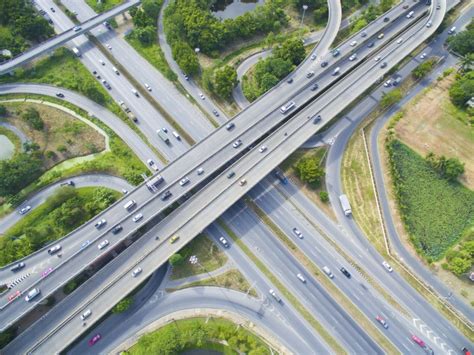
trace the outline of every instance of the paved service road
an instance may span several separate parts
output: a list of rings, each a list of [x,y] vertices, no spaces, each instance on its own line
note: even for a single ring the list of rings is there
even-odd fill
[[[76,188],[93,186],[102,187],[106,187],[118,191],[126,190],[129,191],[135,187],[131,185],[125,180],[115,176],[103,174],[90,174],[71,177],[58,181],[46,187],[35,193],[22,203],[15,211],[10,214],[0,218],[0,235],[28,214],[23,215],[19,214],[18,210],[27,205],[31,206],[33,211],[36,207],[44,203],[48,197],[52,196],[60,187],[71,181],[73,182]],[[3,275],[4,270],[0,270],[0,280],[4,281],[6,279],[13,276],[8,271],[9,275]]]
[[[107,109],[82,95],[73,91],[49,85],[37,84],[26,84],[16,83],[14,84],[4,84],[0,85],[0,94],[36,94],[56,97],[56,93],[60,92],[65,95],[64,100],[71,103],[92,115],[104,123],[126,142],[126,143],[139,158],[141,161],[146,162],[147,159],[152,158],[159,164],[159,161],[152,149],[128,126],[118,117]]]
[[[210,122],[199,109],[196,104],[193,104],[178,91],[174,84],[167,79],[132,47],[128,42],[112,29],[108,29],[104,26],[100,26],[89,32],[95,36],[110,53],[129,73],[146,90],[145,83],[149,85],[151,89],[148,93],[152,96],[155,101],[159,103],[168,114],[192,137],[197,141],[206,137],[214,128]],[[62,2],[69,10],[77,12],[77,17],[82,21],[97,15],[91,7],[83,0],[63,0]],[[171,131],[174,129],[167,122],[166,127]],[[157,125],[156,129],[162,128]],[[175,139],[171,135],[170,138]]]

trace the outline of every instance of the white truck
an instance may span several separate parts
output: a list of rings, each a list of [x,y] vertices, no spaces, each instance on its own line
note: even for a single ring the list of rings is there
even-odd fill
[[[148,189],[152,192],[156,191],[158,186],[164,181],[163,177],[161,175],[157,175],[147,181],[146,185]]]
[[[133,122],[137,123],[138,121],[137,117],[134,115],[132,111],[128,108],[124,102],[120,100],[118,102],[121,107],[127,115]]]
[[[75,56],[76,55],[77,57],[81,57],[81,53],[79,49],[77,47],[73,47],[72,50]]]
[[[346,216],[350,216],[352,213],[351,207],[348,199],[346,195],[345,194],[341,194],[339,198],[341,205],[342,208]]]

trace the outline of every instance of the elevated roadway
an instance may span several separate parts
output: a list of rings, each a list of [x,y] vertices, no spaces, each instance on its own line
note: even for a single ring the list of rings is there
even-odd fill
[[[390,63],[383,71],[373,60],[365,61],[348,76],[342,79],[339,83],[295,117],[277,130],[264,141],[269,148],[266,154],[259,153],[257,149],[253,149],[242,159],[229,168],[236,172],[236,177],[228,179],[225,173],[217,177],[212,183],[204,188],[159,224],[161,230],[159,244],[167,247],[159,248],[150,245],[157,243],[152,240],[140,239],[136,244],[150,242],[146,249],[142,248],[141,261],[153,262],[157,265],[167,258],[159,255],[164,252],[168,256],[183,245],[213,220],[215,215],[220,215],[229,206],[236,201],[291,152],[302,144],[319,128],[307,117],[315,112],[313,107],[317,107],[323,118],[321,125],[334,116],[346,105],[372,85],[373,81],[386,71],[431,34],[431,31],[419,31],[426,26],[422,23],[410,29],[403,35],[406,39],[399,43],[391,43],[378,54]],[[128,271],[98,294],[90,295],[89,299],[103,300],[106,296],[110,304],[112,299],[117,299],[118,295],[123,296],[123,292],[110,292],[114,288],[128,290],[135,280],[130,280],[129,273],[136,264],[128,259]],[[70,318],[55,331],[54,337],[49,336],[35,346],[34,351],[40,351],[53,343],[53,338],[62,338],[68,334],[76,333],[73,329],[75,322]],[[442,8],[438,17],[436,12],[430,15],[433,22],[433,28],[437,27],[441,21],[446,7]],[[177,233],[181,238],[175,243],[169,244],[168,238]],[[245,176],[248,183],[242,187],[236,181]],[[77,315],[80,310],[71,306],[70,311]],[[115,261],[121,259],[121,254]],[[144,269],[144,276],[148,273]],[[324,100],[325,104],[319,101]]]
[[[78,25],[81,30],[74,30],[74,27],[69,28],[60,34],[12,59],[0,65],[0,75],[2,75],[10,72],[19,66],[30,61],[35,58],[54,49],[79,36],[87,32],[106,21],[126,11],[130,8],[140,3],[140,0],[128,0],[123,3]]]

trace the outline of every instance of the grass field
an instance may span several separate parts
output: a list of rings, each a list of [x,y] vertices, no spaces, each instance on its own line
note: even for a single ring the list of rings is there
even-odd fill
[[[419,95],[405,107],[403,117],[395,127],[396,136],[411,148],[423,156],[430,152],[448,157],[458,157],[465,165],[465,172],[461,178],[461,182],[470,188],[474,190],[474,157],[473,153],[474,141],[474,127],[469,124],[468,114],[454,106],[449,99],[448,89],[453,82],[455,74],[454,73],[441,80]]]
[[[182,264],[174,266],[171,275],[171,279],[178,279],[208,272],[215,270],[224,265],[227,261],[227,257],[210,239],[203,235],[200,235],[195,238],[178,252],[184,258]],[[196,264],[192,264],[189,262],[189,258],[194,255],[197,257],[199,262]]]
[[[413,244],[419,253],[429,260],[439,260],[451,246],[457,242],[466,228],[474,224],[474,192],[469,190],[459,183],[452,183],[442,178],[429,165],[424,159],[406,145],[395,139],[389,145],[389,152],[394,182],[402,217]]]
[[[108,10],[124,2],[124,0],[99,0],[101,1],[95,0],[86,0],[86,2],[90,7],[94,9],[95,12],[100,13]]]
[[[258,337],[243,327],[239,327],[234,323],[224,319],[218,318],[191,318],[193,319],[176,320],[151,333],[142,336],[134,346],[124,353],[133,355],[158,354],[178,354],[185,350],[197,349],[214,350],[224,354],[253,354],[266,355],[271,353],[267,345]]]
[[[29,140],[39,145],[39,151],[43,153],[44,168],[48,169],[64,160],[79,156],[83,156],[102,151],[105,149],[105,140],[103,136],[91,127],[63,111],[46,105],[31,103],[12,103],[3,103],[10,114],[6,117],[6,121],[15,126],[27,136]],[[21,114],[30,108],[36,109],[44,123],[44,130],[35,130],[28,126],[26,122],[21,118]],[[45,153],[49,151],[55,154],[48,158]],[[67,148],[63,152],[61,147]]]

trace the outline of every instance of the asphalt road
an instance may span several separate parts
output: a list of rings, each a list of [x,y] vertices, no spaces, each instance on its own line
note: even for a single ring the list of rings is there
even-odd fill
[[[11,60],[0,65],[0,75],[6,74],[15,68],[39,56],[56,48],[99,25],[110,18],[114,17],[140,2],[140,0],[127,0],[126,2],[113,8],[112,9],[97,16],[81,24],[81,30],[75,31],[73,30],[74,24],[63,29],[60,34],[48,40],[16,57]],[[38,1],[35,3],[42,5],[44,10],[48,12],[50,7],[46,7]],[[50,16],[53,20],[55,19]]]
[[[445,56],[446,60],[432,73],[425,78],[415,87],[397,104],[382,116],[378,118],[373,128],[370,132],[369,145],[369,151],[372,156],[375,180],[387,231],[391,243],[399,257],[406,264],[427,283],[433,287],[439,295],[446,297],[447,301],[468,318],[474,320],[474,312],[471,306],[467,304],[465,300],[453,294],[451,290],[432,272],[405,248],[397,231],[393,220],[388,201],[388,194],[386,190],[383,175],[381,159],[377,139],[381,131],[390,117],[399,110],[425,88],[434,82],[444,70],[455,65],[458,59],[449,54],[445,49],[443,45],[448,36],[447,29],[422,51],[430,56]],[[472,6],[453,24],[459,31],[469,23],[474,15],[474,7]],[[403,70],[399,73],[404,76],[409,75],[409,71]],[[415,62],[419,61],[415,58]]]
[[[73,181],[76,188],[94,186],[106,187],[117,191],[121,191],[124,189],[129,191],[135,188],[123,179],[115,176],[103,174],[91,174],[89,175],[82,175],[61,180],[49,185],[35,193],[22,203],[17,209],[17,210],[5,216],[0,219],[0,234],[2,234],[8,229],[18,222],[22,218],[28,214],[22,215],[17,211],[26,206],[31,206],[33,211],[36,207],[42,204],[62,186],[60,185],[69,181]],[[0,272],[0,280],[5,280],[14,276],[8,271],[3,268]]]
[[[276,110],[273,115],[257,123],[253,120],[244,116],[251,124],[238,124],[231,132],[221,129],[213,132],[208,139],[202,141],[193,147],[187,154],[176,160],[160,173],[166,181],[173,182],[173,186],[178,186],[178,181],[188,171],[192,173],[191,183],[183,187],[172,188],[173,197],[164,202],[152,196],[143,185],[129,194],[126,199],[134,199],[139,205],[134,214],[145,208],[156,213],[177,200],[180,195],[195,187],[203,179],[195,176],[195,169],[200,166],[195,164],[204,156],[208,156],[210,152],[220,148],[217,154],[208,159],[201,167],[206,171],[204,177],[219,166],[219,162],[225,162],[242,149],[237,150],[226,144],[229,135],[236,135],[249,144],[266,130],[270,129],[269,122],[275,124],[282,119],[282,115]],[[85,254],[97,257],[101,254],[97,251],[83,250],[80,256],[76,251],[80,249],[83,242],[90,241],[97,241],[108,233],[109,241],[116,243],[121,240],[120,235],[111,235],[110,231],[113,226],[121,222],[125,230],[129,230],[139,227],[142,223],[136,225],[128,219],[129,213],[121,208],[119,202],[96,218],[106,218],[110,226],[103,233],[98,233],[93,226],[94,222],[89,223],[79,228],[81,236],[74,239],[75,243],[73,249],[63,251],[63,261],[69,265],[71,272],[78,272],[79,268],[72,263],[70,256],[72,252],[77,259]],[[377,33],[379,28],[385,24],[379,20],[374,23],[371,28],[366,30],[370,36]],[[318,78],[321,87],[334,80],[329,72]],[[298,89],[297,82],[306,87],[312,85],[302,74],[300,80],[295,79],[294,87]],[[309,91],[299,92],[302,101],[305,96],[312,95]],[[389,38],[394,29],[387,29],[385,39]],[[143,222],[148,221],[152,216],[145,212]],[[66,279],[70,273],[63,271],[60,278]],[[364,47],[359,50],[360,57],[364,54],[368,49]],[[8,308],[22,308],[18,303],[14,306],[8,305]],[[54,278],[58,273],[53,272],[47,279]],[[341,94],[333,94],[330,102]],[[402,17],[398,23],[404,23],[405,19]],[[24,287],[31,287],[30,283],[25,283]],[[79,264],[84,267],[84,258]],[[47,247],[37,253],[45,252]],[[243,112],[248,112],[254,105]],[[346,58],[343,63],[349,64]],[[216,145],[215,140],[222,143]],[[358,71],[364,73],[363,68]],[[164,186],[161,191],[166,191]],[[56,285],[62,283],[57,281]],[[341,50],[346,47],[341,46]],[[165,188],[170,189],[169,185]]]
[[[225,205],[235,199],[234,198],[238,199],[239,196],[232,192],[224,191],[226,193],[222,193],[216,198],[221,201],[226,201],[223,206],[221,202],[217,204],[219,210],[225,209]],[[284,143],[290,143],[291,149],[293,149],[294,144],[296,149],[298,143],[301,139],[306,140],[306,134],[312,132],[305,132],[299,137],[295,136],[292,132],[293,139],[294,141],[283,138]],[[357,94],[354,92],[346,93],[346,95],[341,94],[339,90],[333,90],[335,96],[341,100],[346,99],[352,95]],[[403,52],[404,47],[396,47],[395,45],[393,45],[384,51],[388,53],[394,50],[399,57]],[[259,172],[263,173],[272,167],[273,161],[270,161],[267,156],[263,158],[266,164],[263,169],[259,169]],[[283,127],[284,130],[288,128],[293,129],[297,127],[301,128],[301,123],[296,122],[296,121],[291,121],[286,125],[289,127]],[[361,66],[361,68],[357,69],[355,73],[361,72],[362,73],[366,70],[367,67],[373,70],[374,65],[370,63],[368,64],[366,63]],[[202,225],[205,223],[211,223],[205,218],[197,222],[188,220],[187,226],[189,227],[193,224]],[[283,135],[281,136],[277,133],[273,135],[268,139],[277,141],[281,141]],[[259,176],[254,179],[252,175],[252,181],[249,181],[249,187],[255,184],[258,180]],[[283,153],[279,148],[278,150],[279,156],[283,157],[287,154],[288,150],[287,148]],[[240,165],[243,167],[247,166],[248,167],[243,169],[248,169],[249,166],[247,162],[242,162],[241,164],[237,163],[237,166]],[[415,39],[412,41],[409,40],[406,42],[412,46],[416,44]],[[223,181],[225,182],[226,177],[222,177],[219,179],[221,182],[221,187]],[[257,152],[254,152],[254,154],[248,154],[255,157],[259,156]],[[198,206],[194,203],[192,209],[196,208]],[[306,125],[308,127],[308,122],[306,121],[306,117],[304,117]],[[199,206],[198,214],[202,212]],[[357,89],[364,90],[363,86]],[[254,167],[253,163],[251,163],[250,167]],[[200,200],[200,197],[192,199]],[[343,79],[344,84],[347,80]],[[206,204],[208,200],[206,195]],[[45,281],[48,283],[49,278]],[[282,132],[281,128],[278,132]],[[327,117],[331,116],[328,113]],[[259,168],[262,167],[259,163]],[[176,243],[181,245],[181,242]],[[167,232],[165,235],[169,235]],[[184,235],[188,235],[186,232]],[[396,49],[392,48],[395,46]],[[205,216],[208,218],[210,216]],[[193,230],[191,226],[190,229]],[[294,128],[290,128],[293,126]],[[214,186],[218,186],[217,184]],[[250,161],[250,159],[247,160]],[[186,209],[186,207],[183,208]]]
[[[132,84],[122,75],[117,75],[113,70],[113,64],[88,40],[86,36],[79,36],[67,44],[71,47],[77,47],[83,55],[79,58],[90,72],[95,71],[110,84],[111,88],[108,92],[111,97],[117,102],[124,101],[130,109],[137,117],[139,121],[137,126],[150,143],[160,151],[166,159],[170,160],[174,159],[185,152],[188,148],[184,141],[178,141],[173,137],[169,137],[172,143],[168,145],[160,139],[156,133],[156,130],[163,127],[168,127],[168,124],[161,114],[142,96],[136,96],[131,92],[134,88]],[[47,10],[49,15],[53,20],[56,28],[60,31],[75,25],[59,8],[55,12],[49,11],[50,7],[57,8],[52,0],[36,0],[37,3]],[[161,168],[163,162],[157,162]]]
[[[193,104],[178,91],[174,84],[167,79],[132,47],[128,42],[112,29],[108,30],[104,26],[100,26],[89,32],[93,35],[102,43],[104,47],[110,46],[110,54],[132,75],[134,79],[141,83],[146,91],[145,82],[152,88],[149,93],[178,124],[193,138],[198,141],[206,137],[214,128],[210,122],[199,109],[196,104]],[[97,15],[91,7],[83,0],[63,0],[62,2],[69,10],[77,12],[77,16],[79,20],[84,21]],[[136,98],[131,93],[125,102]],[[171,131],[173,130],[168,122],[165,126]],[[161,128],[158,125],[156,129]],[[136,115],[140,115],[139,111]]]
[[[158,34],[159,45],[164,54],[165,58],[173,72],[177,73],[180,84],[185,88],[187,93],[205,110],[220,124],[226,123],[227,119],[226,114],[214,103],[210,99],[194,81],[190,78],[186,80],[180,68],[173,58],[171,48],[166,40],[166,36],[164,32],[163,22],[164,12],[169,3],[169,0],[164,0],[162,4],[158,21]],[[215,110],[219,113],[218,117],[214,116],[213,111]],[[205,98],[204,101],[199,94],[203,94]]]
[[[118,117],[107,109],[82,95],[70,90],[64,89],[59,89],[55,86],[38,84],[26,84],[16,83],[14,84],[6,84],[0,85],[0,94],[15,94],[13,93],[37,94],[55,97],[59,91],[65,95],[64,100],[71,103],[89,113],[112,129],[117,135],[122,138],[134,153],[138,156],[141,161],[146,162],[146,159],[153,158],[155,162],[160,163],[152,149],[128,126]]]

